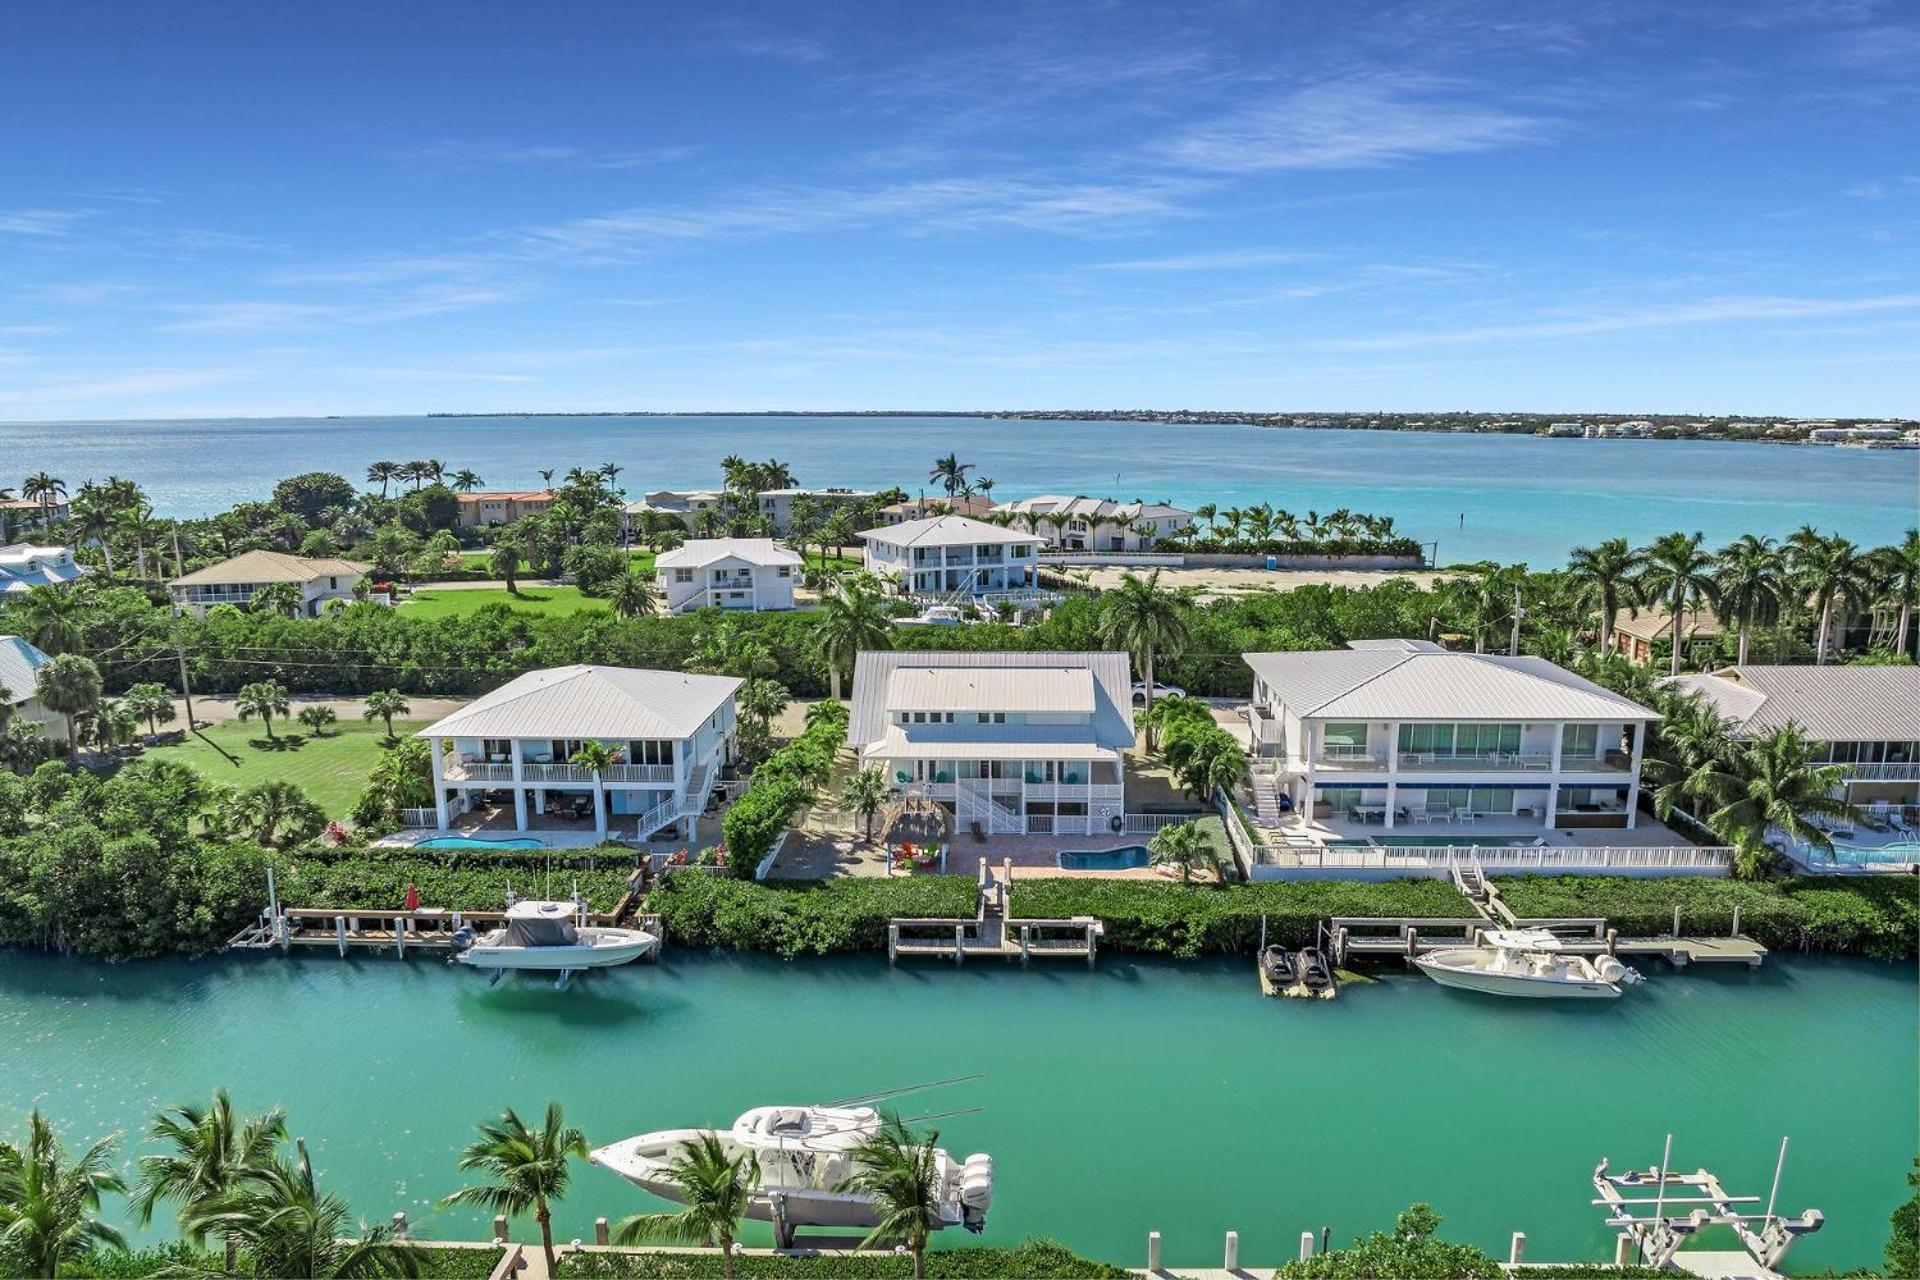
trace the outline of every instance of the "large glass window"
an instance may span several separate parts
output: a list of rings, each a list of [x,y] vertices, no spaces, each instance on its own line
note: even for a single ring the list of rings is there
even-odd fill
[[[1599,755],[1599,726],[1570,724],[1563,727],[1562,742],[1563,758],[1590,759]]]
[[[1485,755],[1496,751],[1518,752],[1521,738],[1521,724],[1462,724],[1456,727],[1455,751],[1462,755]]]
[[[1514,789],[1509,787],[1428,787],[1426,791],[1426,805],[1429,810],[1441,808],[1464,809],[1473,814],[1510,814],[1514,812]]]
[[[1454,748],[1454,724],[1403,724],[1399,728],[1399,750],[1403,753],[1431,753],[1441,755],[1452,755]]]
[[[1325,755],[1335,758],[1366,755],[1369,725],[1364,722],[1338,723],[1327,723],[1322,729],[1322,747]]]

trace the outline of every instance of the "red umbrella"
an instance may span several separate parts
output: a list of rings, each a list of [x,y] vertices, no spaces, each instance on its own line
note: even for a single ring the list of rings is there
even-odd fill
[[[405,897],[405,908],[409,911],[417,911],[420,906],[420,896],[416,885],[410,882],[407,887]]]

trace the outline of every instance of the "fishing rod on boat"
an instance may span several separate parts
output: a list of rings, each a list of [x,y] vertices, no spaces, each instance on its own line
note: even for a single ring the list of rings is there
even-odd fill
[[[874,1102],[915,1092],[985,1079],[985,1072],[909,1086],[823,1103],[818,1105],[842,1107]]]

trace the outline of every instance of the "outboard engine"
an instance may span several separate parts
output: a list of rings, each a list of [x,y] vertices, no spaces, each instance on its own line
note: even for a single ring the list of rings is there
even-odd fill
[[[983,1153],[976,1153],[968,1157],[962,1166],[959,1193],[963,1216],[962,1224],[969,1232],[977,1234],[983,1231],[992,1199],[994,1178],[992,1157]]]
[[[1636,970],[1626,965],[1615,957],[1610,955],[1603,955],[1596,960],[1594,965],[1597,975],[1604,981],[1624,985],[1629,985],[1642,981],[1642,975]]]
[[[455,930],[450,939],[452,955],[457,956],[471,947],[477,938],[477,931],[470,925],[463,924],[459,929]]]

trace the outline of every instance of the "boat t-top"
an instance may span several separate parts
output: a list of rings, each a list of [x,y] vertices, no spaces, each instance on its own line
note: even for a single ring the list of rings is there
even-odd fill
[[[1639,973],[1608,954],[1593,960],[1563,951],[1561,941],[1547,929],[1484,930],[1478,946],[1437,949],[1415,958],[1416,965],[1440,985],[1498,995],[1531,998],[1618,998],[1625,985],[1640,981]]]
[[[563,978],[578,970],[601,968],[627,963],[655,951],[659,939],[644,930],[588,925],[584,901],[509,900],[504,925],[481,933],[465,926],[454,934],[452,962],[499,973],[518,970],[556,972]]]
[[[859,1170],[853,1152],[885,1123],[880,1110],[868,1105],[815,1104],[758,1106],[744,1113],[726,1130],[683,1128],[644,1133],[591,1151],[589,1159],[661,1198],[684,1203],[685,1192],[668,1174],[687,1143],[712,1134],[731,1160],[746,1153],[757,1167],[759,1178],[751,1193],[746,1217],[774,1223],[777,1238],[791,1239],[793,1228],[804,1226],[871,1229],[886,1215],[865,1193],[841,1189]],[[933,1149],[937,1189],[936,1228],[959,1225],[974,1233],[983,1230],[993,1191],[993,1165],[990,1156],[977,1153],[957,1162],[944,1148]]]

